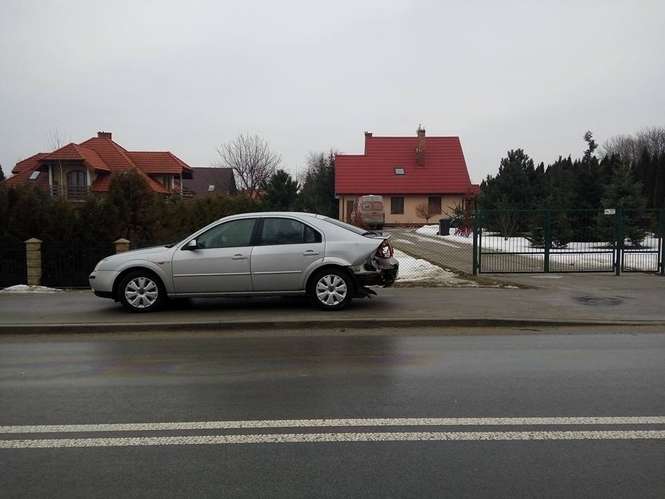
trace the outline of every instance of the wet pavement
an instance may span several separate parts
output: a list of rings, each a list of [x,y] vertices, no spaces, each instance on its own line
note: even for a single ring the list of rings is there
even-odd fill
[[[130,328],[144,323],[187,324],[214,321],[223,326],[224,322],[243,321],[261,321],[288,324],[293,321],[324,325],[327,320],[416,320],[420,319],[437,320],[493,320],[608,321],[636,322],[641,321],[665,321],[665,278],[657,275],[636,274],[621,276],[590,274],[535,274],[509,277],[527,288],[389,288],[377,290],[378,297],[355,300],[349,309],[338,312],[326,312],[312,308],[305,298],[199,299],[151,314],[130,314],[112,300],[95,297],[90,291],[75,291],[38,295],[0,294],[0,330],[5,333],[17,330],[16,326],[47,324],[88,324],[92,332],[95,324],[121,324]]]
[[[469,336],[439,337],[435,331],[423,331],[423,336],[382,335],[367,330],[317,336],[245,332],[247,337],[210,333],[7,336],[0,338],[0,490],[9,497],[140,497],[191,496],[348,497],[355,496],[438,497],[662,497],[665,491],[665,439],[627,437],[629,432],[665,430],[665,426],[644,423],[588,425],[583,417],[665,417],[665,332],[640,333],[636,330],[591,335],[578,331]],[[340,428],[319,428],[315,422],[332,418],[419,418],[467,418],[509,418],[522,418],[507,429],[547,440],[507,439],[499,421],[486,421],[471,428],[448,422],[407,428],[393,421],[388,428],[358,427],[352,422],[335,422]],[[246,421],[268,420],[267,426],[256,428],[211,426],[211,422]],[[575,424],[552,423],[544,427],[528,422],[534,417],[576,417]],[[556,440],[561,431],[588,429],[601,437]],[[81,425],[101,425],[88,428],[23,429],[16,433],[16,425]],[[380,441],[385,432],[416,432],[413,441]],[[154,424],[195,422],[194,427],[176,432]],[[112,428],[112,423],[146,423],[144,430]],[[469,441],[426,441],[430,433],[447,438],[475,438]],[[51,438],[45,448],[27,448],[25,441]],[[271,443],[242,443],[242,439],[258,435],[275,440]],[[279,443],[282,434],[297,434],[296,443]],[[81,448],[60,448],[52,440],[85,445]],[[293,420],[296,427],[279,428],[274,421]],[[377,434],[378,441],[360,441],[358,434]],[[175,444],[149,438],[175,437],[185,439]],[[218,440],[200,445],[208,437]]]

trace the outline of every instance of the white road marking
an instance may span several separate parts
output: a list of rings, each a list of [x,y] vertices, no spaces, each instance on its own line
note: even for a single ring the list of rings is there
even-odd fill
[[[54,439],[14,440],[0,440],[0,449],[59,448],[165,446],[174,445],[207,445],[252,444],[317,443],[344,442],[384,442],[407,441],[520,441],[595,440],[656,440],[665,439],[665,431],[547,431],[513,432],[395,432],[373,433],[334,433],[288,434],[222,435],[196,436],[150,437],[110,438]]]
[[[665,416],[627,416],[625,417],[505,417],[483,418],[383,418],[361,419],[310,419],[276,420],[218,421],[178,422],[120,423],[98,424],[32,425],[0,426],[0,434],[35,433],[109,432],[132,431],[163,431],[235,429],[278,428],[360,427],[397,426],[491,426],[574,425],[652,425],[665,424]]]

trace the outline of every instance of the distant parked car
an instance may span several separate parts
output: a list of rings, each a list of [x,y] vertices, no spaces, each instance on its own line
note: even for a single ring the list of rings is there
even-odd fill
[[[145,312],[155,310],[169,298],[197,297],[307,294],[314,305],[327,310],[339,310],[348,305],[353,298],[375,294],[367,286],[378,285],[391,286],[397,277],[398,265],[388,238],[330,218],[315,214],[274,212],[270,213],[253,213],[231,216],[216,221],[175,244],[120,253],[101,260],[88,278],[95,295],[120,301],[128,311]]]
[[[384,226],[385,220],[384,204],[383,197],[378,195],[367,195],[359,197],[355,200],[352,213],[352,217],[353,223],[357,226],[369,229],[375,229],[382,230]]]

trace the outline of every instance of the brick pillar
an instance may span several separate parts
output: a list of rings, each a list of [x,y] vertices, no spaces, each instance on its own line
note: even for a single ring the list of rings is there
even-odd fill
[[[27,285],[41,285],[42,269],[41,248],[42,242],[40,239],[32,238],[25,241],[26,251]]]
[[[120,253],[128,251],[130,247],[130,241],[126,239],[122,238],[121,238],[113,242],[115,249],[115,253]]]

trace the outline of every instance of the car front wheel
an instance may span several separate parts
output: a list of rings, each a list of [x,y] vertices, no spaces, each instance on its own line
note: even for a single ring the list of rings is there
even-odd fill
[[[326,269],[313,276],[308,292],[309,297],[313,304],[324,310],[340,310],[348,306],[352,299],[353,293],[353,284],[351,280],[345,272],[334,269]]]
[[[147,272],[136,271],[128,274],[123,280],[119,289],[119,297],[121,302],[126,309],[132,312],[148,312],[153,311],[160,307],[165,298],[165,292],[159,279]]]

